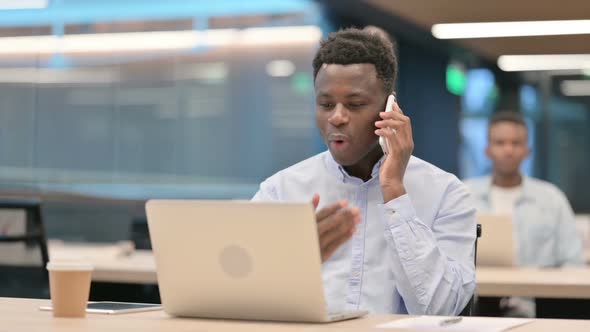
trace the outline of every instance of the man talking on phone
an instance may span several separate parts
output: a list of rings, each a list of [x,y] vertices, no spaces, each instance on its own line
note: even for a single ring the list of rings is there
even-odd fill
[[[265,201],[311,201],[315,207],[322,262],[323,283],[330,310],[367,310],[372,313],[394,313],[456,315],[466,306],[475,289],[474,246],[476,232],[475,211],[466,188],[455,176],[411,155],[414,147],[410,120],[394,102],[390,112],[384,112],[388,96],[392,94],[397,67],[392,44],[384,38],[364,30],[346,29],[332,34],[322,41],[313,61],[316,114],[316,122],[328,150],[280,171],[263,182],[252,200]],[[383,136],[390,146],[385,156],[378,141]]]

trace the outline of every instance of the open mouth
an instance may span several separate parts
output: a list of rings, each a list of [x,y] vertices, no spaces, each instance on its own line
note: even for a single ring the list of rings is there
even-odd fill
[[[337,145],[341,145],[345,143],[345,141],[343,140],[333,140],[333,142],[332,140],[333,144]]]
[[[349,141],[343,137],[334,137],[330,139],[329,143],[331,148],[337,150],[341,150],[347,147],[349,143]]]
[[[328,136],[328,140],[330,149],[335,150],[341,150],[346,148],[350,143],[349,144],[349,139],[346,135],[339,133],[333,133]]]

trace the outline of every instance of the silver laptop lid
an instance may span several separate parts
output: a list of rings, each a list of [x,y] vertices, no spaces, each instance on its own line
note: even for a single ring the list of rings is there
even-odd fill
[[[146,205],[149,231],[156,262],[159,288],[164,309],[169,314],[178,316],[293,321],[325,321],[327,317],[321,274],[321,261],[314,212],[310,203],[270,203],[226,201],[172,200],[149,200]]]
[[[477,266],[512,266],[516,265],[516,248],[514,238],[514,234],[512,218],[507,215],[488,214],[484,213],[478,213],[476,217],[478,223],[482,224],[482,236],[478,241]]]

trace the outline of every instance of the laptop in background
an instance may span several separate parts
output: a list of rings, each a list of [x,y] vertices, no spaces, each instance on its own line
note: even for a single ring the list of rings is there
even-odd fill
[[[303,322],[328,322],[364,316],[367,311],[358,311],[329,314],[325,302],[321,271],[321,259],[314,210],[310,203],[269,203],[234,201],[188,200],[151,200],[146,203],[146,208],[149,231],[155,258],[160,294],[164,311],[173,316],[211,318],[284,321]]]
[[[476,217],[478,223],[482,225],[482,237],[478,240],[477,257],[477,266],[516,266],[516,249],[514,237],[513,223],[511,216],[505,215],[478,213]]]

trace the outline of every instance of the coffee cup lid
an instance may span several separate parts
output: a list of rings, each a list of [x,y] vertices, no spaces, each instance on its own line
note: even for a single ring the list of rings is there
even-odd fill
[[[46,267],[48,271],[93,271],[93,266],[88,263],[83,261],[67,260],[59,260],[57,261],[52,261],[48,262]]]

